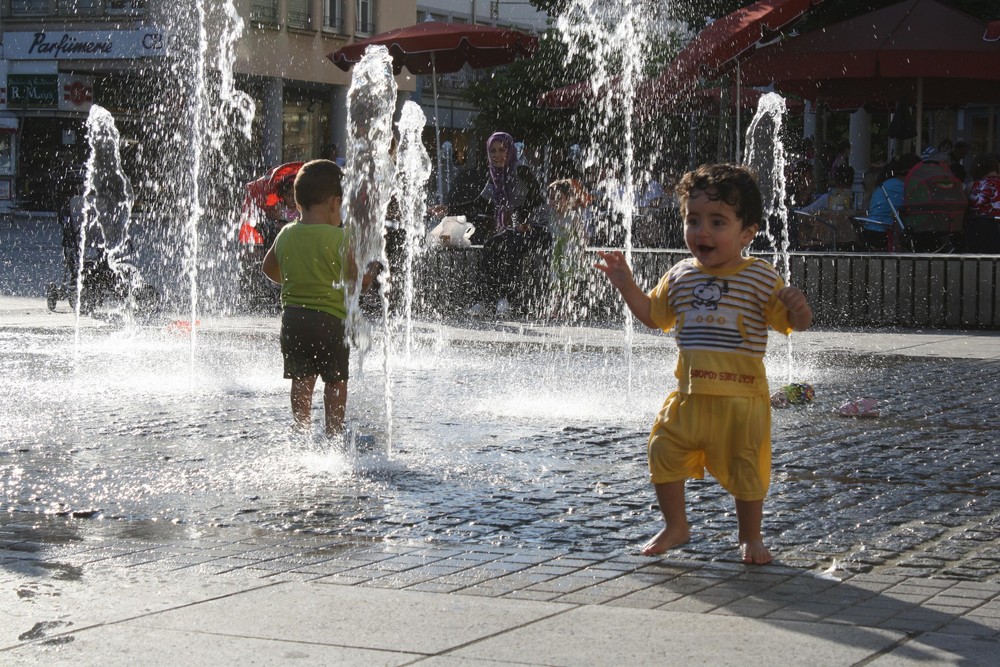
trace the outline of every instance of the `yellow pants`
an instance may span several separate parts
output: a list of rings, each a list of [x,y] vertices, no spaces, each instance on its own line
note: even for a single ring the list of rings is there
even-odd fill
[[[764,500],[768,490],[771,464],[771,414],[768,396],[723,396],[673,393],[667,398],[655,421],[648,442],[648,455],[651,481],[655,484],[675,482],[691,478],[703,479],[706,468],[735,499],[749,501]]]

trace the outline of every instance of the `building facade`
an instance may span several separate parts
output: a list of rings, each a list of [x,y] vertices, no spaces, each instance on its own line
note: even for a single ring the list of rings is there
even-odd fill
[[[179,43],[191,44],[191,32],[200,30],[204,40],[223,40],[240,20],[244,28],[233,44],[235,86],[250,95],[256,107],[253,136],[258,139],[247,172],[287,161],[316,158],[327,143],[342,144],[346,133],[346,95],[351,75],[334,66],[326,56],[348,42],[414,23],[417,11],[415,0],[57,0],[0,0],[0,210],[54,211],[60,206],[66,174],[80,169],[87,157],[85,126],[90,107],[95,103],[112,111],[122,135],[123,162],[139,171],[138,163],[149,159],[147,118],[177,96],[168,72],[176,76],[183,68],[179,60],[192,57]],[[397,79],[400,106],[416,88],[416,80],[405,73]],[[203,76],[209,86],[216,74]]]

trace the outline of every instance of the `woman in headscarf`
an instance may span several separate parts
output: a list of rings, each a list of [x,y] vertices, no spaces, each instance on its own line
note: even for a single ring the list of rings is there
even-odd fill
[[[539,185],[528,167],[518,164],[517,151],[512,136],[505,132],[494,132],[486,142],[488,161],[488,178],[476,201],[451,202],[449,209],[451,214],[469,214],[474,210],[484,212],[477,220],[477,229],[471,241],[484,244],[479,259],[479,271],[473,314],[489,314],[506,315],[513,306],[523,311],[526,305],[529,290],[522,279],[525,264],[549,248],[551,237],[543,223],[539,224],[539,209],[544,203]]]

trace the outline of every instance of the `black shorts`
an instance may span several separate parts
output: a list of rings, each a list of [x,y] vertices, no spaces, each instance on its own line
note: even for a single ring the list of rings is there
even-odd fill
[[[284,365],[284,379],[302,379],[319,375],[326,384],[337,381],[347,381],[349,377],[349,349],[345,336],[345,324],[343,320],[331,314],[306,308],[287,307],[283,310],[280,342]]]

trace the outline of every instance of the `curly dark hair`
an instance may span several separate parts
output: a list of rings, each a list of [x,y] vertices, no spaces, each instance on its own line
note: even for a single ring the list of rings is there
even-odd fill
[[[676,192],[682,211],[686,209],[687,202],[695,192],[704,193],[710,200],[723,202],[734,208],[736,215],[741,219],[744,230],[753,225],[761,226],[763,216],[763,202],[761,193],[755,177],[747,168],[735,164],[720,163],[702,165],[696,169],[685,174],[676,188]]]

